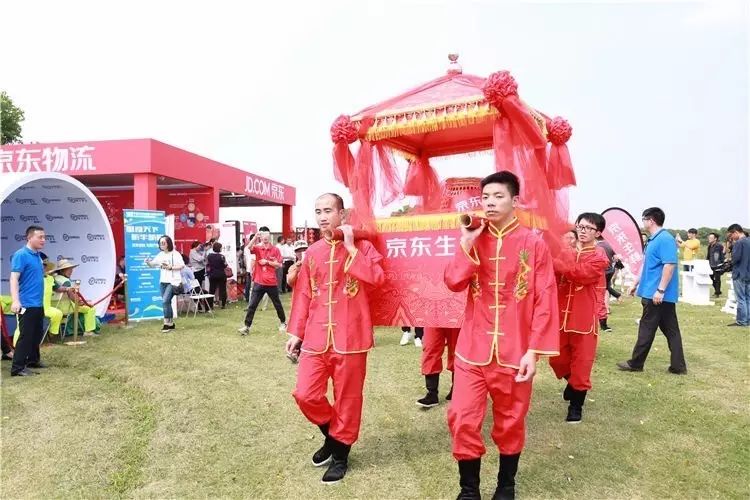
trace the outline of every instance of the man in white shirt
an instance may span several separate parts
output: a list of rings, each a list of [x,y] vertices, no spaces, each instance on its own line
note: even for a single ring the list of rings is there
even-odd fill
[[[282,293],[291,291],[291,287],[287,284],[287,276],[290,268],[294,263],[296,259],[292,238],[287,238],[279,247],[282,258],[282,275],[280,283],[280,290]]]

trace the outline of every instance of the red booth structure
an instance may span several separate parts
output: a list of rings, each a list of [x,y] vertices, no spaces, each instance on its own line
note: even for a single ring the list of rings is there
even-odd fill
[[[4,145],[0,151],[0,175],[7,172],[57,172],[73,176],[94,192],[108,215],[113,232],[118,255],[122,255],[124,247],[122,209],[164,210],[168,214],[175,214],[175,237],[177,249],[184,253],[188,251],[190,242],[205,239],[207,225],[219,222],[219,207],[239,207],[282,206],[282,230],[284,234],[293,234],[292,211],[296,198],[296,191],[294,187],[229,166],[152,139],[89,141],[89,142]]]

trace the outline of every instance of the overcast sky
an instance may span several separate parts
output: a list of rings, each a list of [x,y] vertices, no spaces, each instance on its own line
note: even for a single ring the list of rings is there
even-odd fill
[[[420,1],[284,2],[168,1],[88,2],[69,0],[46,2],[14,2],[4,4],[2,30],[5,48],[0,70],[0,84],[25,111],[24,139],[43,142],[149,137],[297,187],[296,225],[312,220],[312,202],[321,191],[344,191],[332,178],[330,124],[338,114],[350,114],[445,73],[448,52],[457,51],[465,73],[483,75],[506,68],[518,79],[520,97],[545,113],[567,117],[574,129],[570,147],[579,186],[571,192],[572,212],[621,206],[635,213],[655,204],[665,209],[669,227],[750,224],[748,158],[748,1],[674,2],[576,2]],[[441,177],[488,174],[492,168],[491,156],[476,156],[438,163]],[[242,217],[280,227],[279,211]]]

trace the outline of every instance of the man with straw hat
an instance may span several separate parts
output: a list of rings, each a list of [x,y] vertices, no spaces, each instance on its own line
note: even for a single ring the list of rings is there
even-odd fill
[[[70,278],[74,268],[79,266],[68,259],[63,258],[58,261],[56,266],[53,290],[55,292],[54,299],[56,306],[64,314],[71,314],[74,310],[74,300],[79,302],[78,310],[80,315],[84,317],[84,336],[90,336],[95,334],[96,326],[96,313],[95,309],[84,304],[80,304],[81,300],[76,291]]]

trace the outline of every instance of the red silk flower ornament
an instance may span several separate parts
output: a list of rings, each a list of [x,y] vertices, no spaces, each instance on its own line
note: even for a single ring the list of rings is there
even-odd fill
[[[568,122],[563,118],[559,116],[547,121],[548,138],[551,144],[547,167],[547,178],[550,189],[558,190],[570,186],[576,185],[576,181],[568,148],[566,144],[572,135],[572,128]]]
[[[491,74],[487,79],[482,89],[485,96],[489,103],[496,107],[497,109],[501,109],[502,104],[505,99],[510,96],[517,96],[517,92],[518,86],[516,81],[509,71],[500,71]]]
[[[334,173],[336,180],[349,187],[353,175],[354,163],[354,159],[349,149],[348,145],[356,141],[358,137],[358,126],[352,122],[350,117],[346,115],[340,115],[330,127],[331,138],[334,143],[333,153]]]
[[[330,128],[331,138],[334,143],[338,143],[342,142],[346,144],[350,144],[356,141],[358,137],[358,129],[357,125],[353,123],[348,115],[340,115],[333,123]]]

